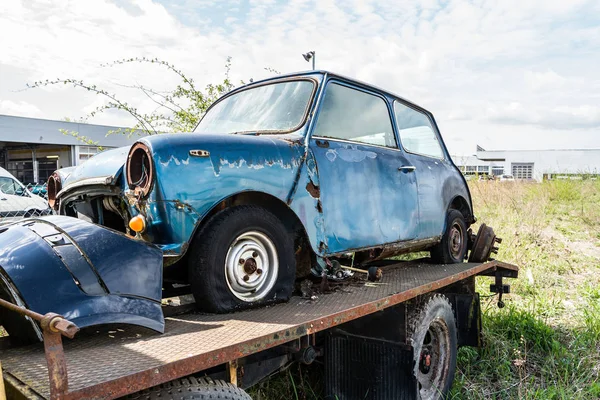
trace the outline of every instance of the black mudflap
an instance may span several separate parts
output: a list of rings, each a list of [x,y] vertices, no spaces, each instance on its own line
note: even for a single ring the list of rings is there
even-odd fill
[[[417,399],[416,379],[412,376],[412,363],[413,357],[411,348],[404,345],[385,340],[370,338],[339,332],[328,335],[325,345],[325,381],[326,399],[347,400],[380,400]]]

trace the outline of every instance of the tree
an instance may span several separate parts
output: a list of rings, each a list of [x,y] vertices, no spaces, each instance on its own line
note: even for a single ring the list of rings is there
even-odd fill
[[[193,130],[210,105],[218,98],[232,89],[233,85],[230,80],[231,57],[227,58],[225,66],[225,77],[223,81],[217,84],[207,84],[203,90],[197,88],[193,79],[189,77],[172,63],[156,58],[138,57],[118,60],[107,64],[102,64],[103,67],[111,67],[131,63],[147,63],[156,65],[167,69],[178,76],[181,80],[173,90],[160,92],[143,85],[124,86],[137,89],[158,105],[156,109],[150,113],[143,113],[136,107],[97,85],[74,79],[62,79],[39,81],[27,85],[28,88],[44,87],[54,85],[69,85],[89,91],[109,99],[106,103],[98,107],[81,119],[83,123],[93,117],[108,110],[119,110],[129,113],[136,121],[134,125],[128,128],[122,128],[108,132],[108,134],[147,135],[168,132],[189,132]],[[85,144],[98,146],[99,144],[75,131],[61,130],[64,134],[73,136]]]

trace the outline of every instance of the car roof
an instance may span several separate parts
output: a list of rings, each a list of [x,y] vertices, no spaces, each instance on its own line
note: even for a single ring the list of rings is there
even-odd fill
[[[431,115],[433,114],[430,111],[407,99],[394,93],[372,84],[371,84],[352,78],[325,70],[308,70],[310,71],[305,71],[282,74],[257,81],[241,86],[233,90],[229,93],[233,93],[243,89],[273,81],[296,77],[308,77],[318,75],[336,78],[349,82],[353,84],[367,88],[372,89],[405,102]]]

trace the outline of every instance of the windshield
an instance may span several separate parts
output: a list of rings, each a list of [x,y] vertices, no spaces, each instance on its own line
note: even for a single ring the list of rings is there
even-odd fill
[[[202,119],[195,131],[199,133],[223,133],[246,132],[291,131],[301,126],[309,104],[314,85],[313,81],[303,80],[276,83],[259,86],[241,91],[226,98],[214,105]]]

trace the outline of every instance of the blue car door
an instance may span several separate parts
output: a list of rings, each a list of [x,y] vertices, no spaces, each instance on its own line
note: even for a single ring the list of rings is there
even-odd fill
[[[443,234],[448,204],[447,201],[456,189],[448,185],[449,177],[456,174],[456,170],[445,155],[440,139],[432,121],[426,113],[399,101],[394,101],[394,114],[399,138],[408,160],[415,168],[414,174],[417,181],[419,204],[419,217],[420,225],[418,235],[419,239],[431,238]]]
[[[416,238],[419,221],[417,186],[413,167],[398,147],[391,120],[388,103],[383,96],[337,81],[330,81],[327,85],[309,143],[318,168],[323,217],[326,240],[324,253],[331,254]]]

